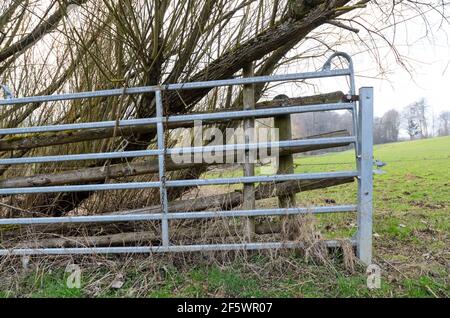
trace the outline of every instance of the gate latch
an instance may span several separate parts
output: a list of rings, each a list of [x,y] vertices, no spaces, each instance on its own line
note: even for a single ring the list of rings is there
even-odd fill
[[[384,171],[379,169],[387,165],[386,163],[375,159],[373,162],[373,164],[377,169],[373,171],[374,174],[381,175],[387,173]]]

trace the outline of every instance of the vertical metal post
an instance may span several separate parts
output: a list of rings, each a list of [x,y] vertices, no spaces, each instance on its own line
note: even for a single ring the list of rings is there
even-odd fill
[[[291,116],[290,114],[286,115],[278,116],[274,118],[274,126],[278,129],[280,141],[288,140],[292,140]],[[279,157],[278,164],[277,174],[294,174],[294,167],[293,154],[288,155],[282,156]],[[286,195],[285,194],[278,196],[278,203],[280,208],[291,208],[296,206],[296,197],[295,193],[291,193]],[[289,236],[289,224],[292,219],[292,216],[283,216],[281,220],[282,224],[282,231],[284,238],[291,239]],[[273,100],[288,99],[289,97],[285,95],[278,95]]]
[[[357,128],[359,132],[358,137],[359,148],[358,165],[359,174],[358,185],[358,222],[357,245],[357,253],[360,260],[367,265],[371,264],[372,260],[372,234],[373,182],[373,87],[364,87],[359,90],[358,124]]]
[[[353,124],[353,129],[352,134],[357,137],[358,141],[359,139],[359,132],[360,134],[358,127],[359,123],[358,118],[359,108],[356,102],[352,102],[352,107],[351,112]],[[358,159],[358,157],[360,152],[359,151],[360,144],[361,143],[357,142],[354,147],[355,147],[355,154]]]
[[[159,165],[160,198],[163,212],[164,215],[161,221],[162,241],[163,246],[169,246],[169,237],[168,210],[168,203],[166,183],[165,164],[165,138],[163,122],[163,106],[162,102],[161,91],[157,90],[155,93],[156,101],[157,132],[157,141],[159,153],[158,157]]]
[[[243,189],[243,209],[247,210],[251,210],[255,209],[255,189],[254,184],[244,184]],[[254,84],[244,85],[243,90],[243,106],[244,110],[254,109],[255,107]],[[246,149],[244,158],[245,158],[243,170],[244,170],[244,176],[255,176],[254,162],[255,156],[251,155],[255,153]],[[254,138],[254,118],[249,118],[244,120],[244,129],[245,143],[252,143]],[[247,241],[251,241],[254,234],[255,228],[254,220],[246,217],[244,227],[244,236]],[[253,77],[253,63],[248,63],[243,69],[243,77]]]
[[[352,111],[351,109],[353,124],[353,130],[352,134],[357,137],[359,132],[357,128],[358,126],[358,105],[359,104],[354,101],[352,101]],[[356,90],[355,79],[353,63],[350,57],[348,57],[347,60],[349,64],[349,68],[351,72],[349,76],[350,84],[350,96],[354,96],[356,94]],[[355,147],[355,152],[357,159],[359,155],[359,143],[356,143],[354,147]]]

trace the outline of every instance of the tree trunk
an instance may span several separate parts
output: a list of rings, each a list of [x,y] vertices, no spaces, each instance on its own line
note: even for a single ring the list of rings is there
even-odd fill
[[[0,180],[0,188],[14,188],[44,186],[53,186],[67,184],[84,184],[104,181],[106,178],[113,179],[156,173],[158,172],[158,160],[147,160],[142,162],[134,162],[127,164],[117,164],[111,165],[108,170],[103,167],[95,167],[76,170],[55,174],[43,174],[25,177],[19,177]],[[280,155],[285,155],[335,147],[345,146],[349,143],[337,143],[329,145],[323,145],[301,146],[287,148],[280,148]],[[206,163],[194,163],[192,159],[191,163],[175,164],[170,157],[166,157],[166,171],[174,171],[189,168],[201,167],[206,165]],[[348,131],[337,131],[329,133],[312,136],[305,139],[317,138],[340,137],[349,135]],[[225,162],[228,152],[223,155],[223,161]],[[236,151],[233,155],[236,156]]]
[[[22,150],[26,150],[43,147],[89,141],[113,137],[115,127],[109,128],[74,131],[53,132],[41,134],[35,134],[19,137],[21,136],[7,137],[0,140],[0,151]],[[278,101],[274,101],[260,102],[255,105],[256,109],[268,109],[266,108],[297,106],[326,103],[332,103],[341,101],[344,95],[341,91],[324,94],[294,98],[290,98],[285,105]],[[121,137],[128,138],[134,135],[152,133],[156,132],[156,125],[144,125],[142,126],[137,126],[119,127],[116,133],[116,137]],[[168,128],[173,129],[185,127],[186,128],[193,127],[193,122],[180,122],[176,123],[168,123]],[[215,123],[221,123],[228,122],[231,120],[214,120]],[[236,111],[241,109],[232,108],[218,111]],[[202,114],[200,112],[191,114]]]

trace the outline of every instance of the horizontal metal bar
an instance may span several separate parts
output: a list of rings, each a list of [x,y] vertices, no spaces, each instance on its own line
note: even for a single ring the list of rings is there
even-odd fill
[[[141,150],[137,151],[125,151],[117,152],[95,153],[86,154],[66,155],[47,156],[18,158],[0,159],[0,165],[14,165],[23,164],[40,163],[57,162],[61,162],[83,160],[113,159],[118,158],[129,158],[138,157],[153,156],[157,155],[161,152],[157,150]]]
[[[254,77],[218,80],[199,82],[193,82],[177,84],[171,84],[162,86],[167,90],[181,90],[194,89],[209,88],[221,86],[256,84],[284,81],[292,81],[304,79],[311,79],[328,77],[347,76],[351,75],[351,71],[348,69],[341,69],[337,70],[331,70],[312,72],[297,73],[280,75],[258,76]]]
[[[296,106],[280,107],[261,109],[244,110],[228,112],[207,113],[203,114],[181,115],[171,116],[166,120],[169,122],[179,122],[199,120],[205,121],[223,119],[249,118],[250,117],[261,117],[265,116],[270,117],[279,115],[322,111],[345,110],[353,110],[353,103],[327,103],[325,104],[303,105]]]
[[[209,88],[223,86],[253,84],[284,81],[330,77],[343,76],[350,76],[352,72],[348,69],[332,70],[314,72],[308,72],[282,75],[262,76],[247,78],[242,78],[208,81],[183,83],[158,86],[135,87],[123,89],[122,88],[96,91],[75,93],[28,97],[0,100],[0,106],[47,102],[54,101],[74,100],[92,98],[115,96],[150,93],[159,90],[165,91],[170,90],[179,90],[196,89]]]
[[[310,207],[302,208],[298,207],[294,208],[276,209],[266,209],[244,210],[220,211],[183,212],[169,214],[169,219],[196,219],[203,218],[238,217],[266,216],[270,216],[308,214],[325,214],[332,213],[355,212],[357,211],[357,205],[342,205],[340,206]]]
[[[146,118],[142,119],[133,119],[114,121],[87,122],[85,123],[63,124],[58,125],[38,126],[27,127],[9,128],[0,129],[0,135],[21,134],[52,132],[71,130],[91,129],[110,128],[119,127],[138,126],[156,124],[157,120],[156,118]]]
[[[334,172],[312,173],[265,176],[207,179],[175,180],[170,180],[166,181],[166,187],[178,187],[227,184],[246,183],[271,182],[277,182],[299,180],[310,180],[358,177],[358,171],[344,171],[340,172]],[[118,183],[102,184],[80,185],[53,186],[49,187],[10,188],[6,188],[0,189],[0,195],[26,194],[39,193],[77,192],[88,191],[124,190],[151,188],[160,187],[160,181],[154,181],[152,182]]]
[[[178,155],[211,152],[228,152],[242,150],[252,150],[273,148],[286,148],[313,145],[326,145],[356,143],[356,138],[352,136],[347,137],[339,137],[293,140],[264,143],[238,144],[218,145],[199,147],[187,147],[171,148],[167,149],[166,154],[171,155]],[[48,156],[34,157],[16,158],[0,159],[0,165],[12,165],[38,163],[59,162],[83,160],[111,159],[118,158],[146,157],[159,155],[164,153],[164,150],[141,150],[139,151],[125,151],[119,152],[97,153],[86,154],[66,155]]]
[[[204,179],[182,180],[170,180],[166,182],[167,186],[174,187],[196,186],[215,185],[233,184],[242,183],[276,182],[286,181],[305,180],[327,179],[334,178],[357,177],[359,172],[355,171],[343,171],[341,172],[329,172],[315,173],[293,174],[262,176],[240,177],[226,178]]]
[[[162,117],[162,121],[171,123],[193,121],[197,120],[208,121],[223,119],[236,119],[252,117],[269,117],[278,115],[289,114],[313,112],[317,111],[350,110],[354,108],[353,103],[327,103],[329,104],[305,105],[251,110],[231,111],[199,114],[187,115],[178,115],[166,117]],[[158,118],[146,118],[144,119],[134,119],[115,121],[106,121],[86,123],[81,123],[43,126],[10,128],[0,129],[0,135],[37,133],[61,131],[68,130],[93,129],[134,126],[151,125],[157,124]]]
[[[36,96],[17,98],[5,100],[0,100],[0,106],[15,105],[22,105],[32,103],[40,103],[56,101],[77,100],[81,99],[120,96],[124,94],[126,95],[141,94],[153,92],[156,90],[156,87],[150,86],[146,86],[144,87],[137,87],[127,88],[124,92],[124,88],[84,92],[72,93],[60,94],[48,95]]]
[[[147,246],[125,247],[103,247],[69,248],[42,248],[34,249],[30,248],[12,249],[4,249],[0,250],[0,256],[25,255],[63,255],[72,254],[76,255],[85,254],[125,254],[148,253],[188,252],[217,251],[257,250],[274,249],[301,249],[305,247],[303,243],[295,242],[269,242],[265,243],[247,243],[225,244],[219,244],[211,245],[207,244],[201,245],[158,246]],[[328,248],[336,248],[340,247],[342,243],[337,240],[328,240],[323,242]],[[350,243],[354,246],[356,244],[352,239]]]
[[[66,185],[60,186],[40,187],[18,188],[6,188],[0,189],[0,195],[30,194],[43,193],[73,192],[94,191],[121,190],[130,190],[135,189],[154,188],[159,187],[159,180],[154,182],[145,182],[123,183],[98,184],[84,185]]]
[[[219,152],[228,152],[242,150],[248,150],[284,148],[289,148],[303,146],[323,145],[344,144],[356,143],[356,138],[353,136],[348,136],[342,137],[319,138],[309,139],[293,140],[277,141],[262,143],[238,144],[216,145],[199,147],[167,148],[167,154],[174,155],[179,155],[192,153]]]
[[[356,205],[342,205],[340,206],[308,207],[303,207],[279,209],[266,209],[244,210],[220,211],[181,212],[169,213],[166,219],[192,219],[207,218],[230,217],[262,216],[281,215],[312,214],[338,213],[345,212],[354,212],[358,209]],[[83,223],[118,222],[141,221],[155,221],[160,220],[164,217],[164,213],[153,213],[151,214],[129,214],[123,215],[119,214],[113,215],[72,216],[68,217],[46,217],[24,218],[16,218],[0,219],[0,225],[24,225],[47,224]]]

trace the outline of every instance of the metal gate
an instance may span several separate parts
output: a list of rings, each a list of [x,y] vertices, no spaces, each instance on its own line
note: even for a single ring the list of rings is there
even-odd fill
[[[69,161],[157,156],[159,161],[159,181],[143,182],[73,185],[0,189],[0,195],[116,190],[127,189],[160,188],[161,213],[149,214],[105,215],[59,217],[7,218],[0,220],[0,225],[22,225],[64,223],[74,223],[140,221],[161,221],[162,242],[160,246],[98,247],[70,248],[24,248],[0,250],[0,255],[72,254],[177,252],[223,250],[250,250],[288,248],[298,248],[302,245],[297,242],[252,243],[188,245],[172,245],[169,239],[169,221],[179,219],[192,219],[226,217],[280,216],[300,214],[309,214],[351,212],[357,212],[358,228],[356,236],[351,239],[352,244],[356,245],[358,258],[366,264],[370,264],[372,256],[372,218],[373,156],[372,152],[373,88],[361,87],[357,96],[356,92],[352,60],[348,54],[338,52],[331,56],[320,71],[293,74],[255,77],[143,87],[138,87],[56,95],[5,99],[0,101],[1,106],[69,100],[73,100],[136,94],[154,93],[156,97],[156,117],[115,121],[94,122],[0,129],[0,136],[8,135],[115,127],[123,127],[141,125],[157,125],[157,149],[151,150],[130,151],[0,159],[0,165],[11,165]],[[330,145],[338,143],[354,143],[357,171],[347,171],[255,176],[224,178],[181,180],[166,180],[165,155],[176,153],[202,153],[206,151],[220,151],[257,149],[262,144],[248,143],[229,145],[181,148],[165,148],[165,123],[172,123],[198,120],[209,121],[221,119],[243,119],[255,117],[271,117],[280,115],[327,111],[331,110],[348,110],[352,112],[354,136],[297,140],[287,140],[275,142],[275,147],[291,147],[311,145]],[[241,183],[245,184],[299,180],[330,179],[344,177],[353,177],[358,179],[358,202],[352,205],[306,207],[219,211],[179,212],[168,213],[167,187],[177,187],[234,184]],[[167,116],[163,112],[162,91],[187,90],[236,85],[243,85],[322,78],[329,77],[348,77],[350,85],[350,92],[345,101],[325,104],[282,107],[262,109]],[[331,61],[337,57],[342,57],[348,61],[348,67],[344,69],[331,69]],[[327,246],[339,246],[339,241],[326,241]]]

